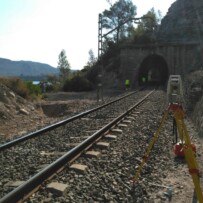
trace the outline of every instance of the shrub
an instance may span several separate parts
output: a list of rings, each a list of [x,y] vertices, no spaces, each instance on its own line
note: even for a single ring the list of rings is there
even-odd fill
[[[88,81],[91,81],[91,83],[96,84],[98,83],[98,75],[99,71],[98,70],[98,66],[94,65],[96,66],[91,67],[87,70],[85,74],[84,74]]]
[[[25,83],[30,95],[32,96],[36,95],[37,96],[41,94],[41,89],[40,85],[35,85],[30,81],[26,81]]]
[[[3,78],[0,78],[0,82],[7,86],[9,88],[17,94],[22,97],[26,99],[28,99],[29,95],[29,91],[26,86],[24,82],[24,81],[19,78],[15,77],[9,78],[4,77],[6,78],[1,77]]]
[[[71,79],[66,81],[63,87],[63,90],[66,91],[77,91],[75,92],[84,91],[88,91],[92,90],[92,84],[85,78],[81,76],[77,75],[75,76]]]

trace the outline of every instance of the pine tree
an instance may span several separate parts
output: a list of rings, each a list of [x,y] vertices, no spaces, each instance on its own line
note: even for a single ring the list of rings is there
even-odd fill
[[[66,53],[64,49],[60,52],[58,59],[59,58],[58,62],[58,66],[57,67],[59,68],[60,72],[60,76],[62,79],[63,84],[68,78],[70,71],[70,65],[67,59]]]

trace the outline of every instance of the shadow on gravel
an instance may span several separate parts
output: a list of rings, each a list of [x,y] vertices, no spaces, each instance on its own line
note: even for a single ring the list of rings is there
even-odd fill
[[[183,165],[187,164],[185,158],[183,157],[175,157],[174,160],[175,164],[179,164]]]

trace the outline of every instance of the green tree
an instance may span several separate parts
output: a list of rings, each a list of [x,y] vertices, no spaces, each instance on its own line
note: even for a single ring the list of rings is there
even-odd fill
[[[88,91],[92,90],[92,85],[90,81],[89,81],[84,77],[79,74],[75,74],[74,77],[69,80],[66,81],[63,87],[63,90],[66,91],[77,91],[75,92],[84,91]]]
[[[47,81],[50,85],[48,89],[48,90],[53,91],[51,90],[58,91],[60,88],[60,84],[58,75],[47,75]]]
[[[70,71],[70,65],[67,59],[66,53],[64,49],[60,52],[59,57],[58,64],[57,68],[58,67],[60,71],[60,76],[62,79],[63,84],[67,79],[68,79]]]
[[[131,36],[133,36],[135,41],[142,42],[142,43],[144,42],[148,43],[155,39],[158,29],[159,26],[161,21],[162,15],[161,17],[161,13],[159,10],[156,12],[153,7],[152,9],[145,14],[136,28],[130,31],[134,34],[131,34]]]
[[[116,35],[114,36],[114,40],[116,39],[117,43],[118,42],[120,38],[125,37],[130,26],[131,28],[132,26],[133,21],[130,21],[126,23],[125,22],[131,18],[134,18],[136,14],[136,6],[134,5],[133,4],[131,0],[118,0],[111,6],[109,10],[104,10],[102,14],[102,24],[103,28],[109,29],[113,29],[117,27],[116,31]],[[118,26],[121,25],[123,26]]]
[[[96,59],[94,55],[94,53],[92,49],[90,49],[89,52],[89,61],[87,62],[87,66],[91,67],[96,63]]]
[[[160,23],[161,19],[161,14],[159,10],[157,13],[156,13],[153,7],[151,10],[146,13],[143,17],[144,17],[141,21],[141,23],[137,26],[140,27],[141,27],[145,33],[150,33],[150,34],[155,31],[157,31],[157,28]]]
[[[112,6],[112,0],[105,0],[110,4],[108,5]]]

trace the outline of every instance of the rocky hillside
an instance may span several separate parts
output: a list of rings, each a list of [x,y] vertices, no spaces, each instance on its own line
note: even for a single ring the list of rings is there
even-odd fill
[[[1,144],[1,140],[6,139],[11,137],[9,136],[20,135],[25,133],[29,130],[36,129],[43,126],[48,122],[49,122],[55,119],[52,119],[45,116],[43,112],[39,105],[35,105],[34,103],[29,102],[18,95],[2,84],[0,82],[0,142]]]
[[[188,110],[190,115],[192,114],[193,120],[197,126],[199,130],[199,135],[203,137],[203,127],[202,123],[203,113],[203,60],[202,58],[203,52],[203,0],[176,0],[171,6],[168,11],[167,15],[163,18],[160,29],[158,34],[157,39],[160,43],[197,43],[200,45],[197,51],[197,55],[198,59],[202,65],[201,70],[196,71],[188,74],[185,78],[184,84],[185,92],[185,98]]]
[[[37,76],[53,74],[57,74],[58,72],[58,70],[50,65],[37,62],[25,61],[13,61],[8,59],[0,58],[0,76]]]
[[[159,32],[158,36],[158,40],[159,42],[168,43],[176,43],[178,42],[183,43],[181,42],[188,43],[197,43],[203,43],[203,37],[202,39],[203,33],[203,1],[201,0],[176,0],[171,6],[168,11],[167,15],[163,18]]]
[[[201,70],[193,72],[185,78],[184,86],[186,90],[186,102],[189,112],[192,112],[192,118],[194,122],[199,130],[199,137],[200,135],[203,139],[203,70]]]
[[[46,100],[41,100],[32,102],[24,99],[10,89],[4,85],[0,83],[0,142],[6,139],[11,139],[15,136],[17,136],[31,132],[35,131],[63,119],[71,116],[78,112],[86,110],[89,106],[93,107],[96,102],[95,98],[96,94],[94,92],[86,93],[80,94],[82,93],[64,93],[60,92],[47,94]]]
[[[201,99],[197,104],[194,111],[193,115],[193,119],[199,130],[199,136],[203,138],[203,96]]]

